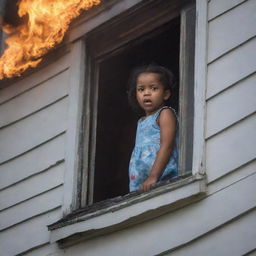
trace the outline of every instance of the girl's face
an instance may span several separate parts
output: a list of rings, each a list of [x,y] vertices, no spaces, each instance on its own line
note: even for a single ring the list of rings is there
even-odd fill
[[[163,84],[160,82],[159,75],[155,73],[142,73],[138,76],[137,80],[136,89],[136,97],[138,102],[140,106],[145,112],[146,116],[150,115],[154,113],[159,109],[164,106],[164,101],[168,99],[171,95],[171,94],[170,90],[165,89]]]

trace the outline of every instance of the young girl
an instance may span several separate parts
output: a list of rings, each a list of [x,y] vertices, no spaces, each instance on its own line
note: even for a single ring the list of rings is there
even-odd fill
[[[178,161],[177,140],[177,121],[175,113],[173,109],[168,107],[170,98],[172,93],[173,81],[173,74],[167,69],[163,67],[155,65],[151,65],[138,68],[134,71],[130,79],[129,88],[129,101],[133,107],[138,107],[144,111],[145,116],[138,120],[135,146],[131,156],[129,167],[130,191],[139,190],[144,191],[148,191],[153,184],[177,176]]]

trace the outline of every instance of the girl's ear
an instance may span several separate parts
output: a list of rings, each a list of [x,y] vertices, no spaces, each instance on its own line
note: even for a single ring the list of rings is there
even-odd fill
[[[171,95],[171,91],[168,89],[164,91],[164,99],[165,101],[169,99]]]

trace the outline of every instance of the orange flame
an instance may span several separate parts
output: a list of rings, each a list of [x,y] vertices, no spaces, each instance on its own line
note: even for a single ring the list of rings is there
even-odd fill
[[[82,10],[88,10],[94,5],[99,4],[101,0],[21,0],[18,5],[18,13],[19,17],[24,17],[26,21],[25,23],[14,28],[6,25],[4,27],[5,32],[11,34],[5,41],[8,46],[0,59],[0,80],[4,78],[9,78],[15,76],[20,76],[22,72],[23,72],[30,67],[36,67],[41,61],[43,55],[62,41],[65,33],[67,30],[72,20],[78,16]]]

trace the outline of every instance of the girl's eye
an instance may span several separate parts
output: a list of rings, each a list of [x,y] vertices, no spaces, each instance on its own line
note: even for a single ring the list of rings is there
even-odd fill
[[[151,91],[155,91],[159,88],[155,87],[150,88],[153,90]]]
[[[137,88],[138,93],[139,92],[141,92],[145,89],[143,88]]]

